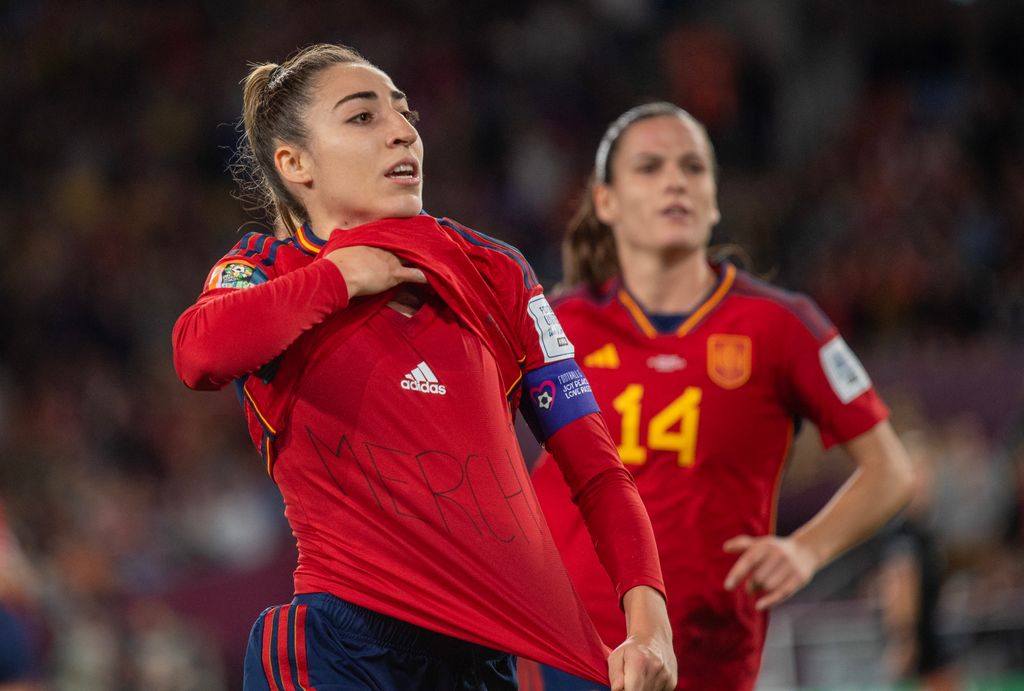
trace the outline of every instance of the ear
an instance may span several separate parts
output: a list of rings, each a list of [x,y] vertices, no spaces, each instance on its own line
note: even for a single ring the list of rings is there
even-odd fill
[[[713,198],[714,205],[711,214],[710,221],[710,227],[713,228],[721,221],[721,213],[718,205],[717,196],[716,192]]]
[[[607,184],[601,183],[595,183],[592,192],[592,199],[596,217],[603,223],[609,226],[613,225],[618,216],[618,202],[613,190]]]
[[[275,150],[274,157],[275,166],[283,180],[296,184],[307,185],[312,182],[311,160],[308,153],[296,147],[289,145],[282,145]]]

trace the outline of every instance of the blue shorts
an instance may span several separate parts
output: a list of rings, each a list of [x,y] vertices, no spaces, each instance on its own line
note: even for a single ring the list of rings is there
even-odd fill
[[[244,691],[434,691],[441,689],[456,691],[513,691],[517,690],[516,658],[512,655],[437,633],[355,605],[325,593],[297,595],[290,604],[268,608],[257,619],[251,632],[245,658]]]
[[[10,682],[22,681],[33,678],[33,669],[34,653],[26,623],[5,607],[0,607],[0,685]]]
[[[518,670],[520,685],[520,691],[609,691],[609,687],[578,677],[552,667],[524,658],[518,658]]]
[[[568,673],[546,665],[540,665],[543,682],[543,691],[608,691],[609,687],[604,686],[592,681],[577,677]]]

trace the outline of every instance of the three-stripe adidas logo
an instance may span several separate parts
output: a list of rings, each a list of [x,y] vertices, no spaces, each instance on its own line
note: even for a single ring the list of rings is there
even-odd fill
[[[440,383],[436,376],[424,360],[415,366],[411,372],[406,374],[400,383],[401,388],[426,393],[442,395],[446,395],[446,387]]]
[[[587,367],[596,368],[617,369],[620,365],[620,358],[614,343],[609,343],[584,357],[583,365]]]

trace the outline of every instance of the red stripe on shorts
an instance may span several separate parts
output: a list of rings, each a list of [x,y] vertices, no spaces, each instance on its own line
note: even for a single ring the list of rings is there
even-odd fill
[[[292,679],[290,662],[288,652],[288,641],[290,632],[287,624],[290,605],[285,605],[280,608],[280,613],[278,621],[277,650],[278,662],[282,680],[283,691],[295,691],[295,687]]]
[[[545,691],[543,678],[540,665],[534,661],[520,657],[518,660],[518,679],[520,691]]]
[[[307,605],[297,605],[295,619],[295,652],[298,681],[301,691],[316,691],[310,684],[305,639],[305,622]]]
[[[270,691],[279,691],[275,681],[271,656],[272,638],[274,616],[277,614],[277,607],[267,611],[263,623],[262,659],[265,675],[267,679]]]

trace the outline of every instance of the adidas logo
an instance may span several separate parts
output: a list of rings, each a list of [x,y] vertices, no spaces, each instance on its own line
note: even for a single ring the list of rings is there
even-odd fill
[[[421,361],[410,373],[406,374],[400,383],[401,388],[426,393],[442,395],[446,395],[446,387],[438,382],[437,378],[425,361]]]
[[[609,343],[586,356],[583,363],[585,367],[596,368],[618,369],[620,365],[620,358],[614,343]]]

